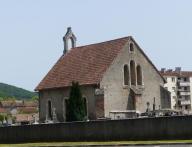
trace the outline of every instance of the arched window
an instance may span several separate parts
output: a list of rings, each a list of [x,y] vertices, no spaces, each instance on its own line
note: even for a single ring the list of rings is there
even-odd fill
[[[130,48],[130,52],[134,52],[134,47],[133,43],[130,43],[129,48]]]
[[[87,120],[88,114],[88,110],[87,101],[86,97],[83,97],[83,101],[85,110],[85,115]]]
[[[50,100],[48,102],[48,117],[51,121],[52,119],[52,104]]]
[[[124,85],[128,85],[129,81],[129,76],[128,65],[124,65]]]
[[[64,107],[63,109],[64,113],[63,111],[64,115],[64,121],[68,121],[69,116],[68,115],[68,99],[64,99],[63,103]]]
[[[131,80],[131,85],[136,85],[136,74],[135,67],[135,63],[132,59],[130,62],[130,66]]]
[[[72,38],[69,38],[68,41],[68,49],[74,48],[73,47],[73,42]]]
[[[140,65],[138,65],[137,68],[137,83],[138,85],[142,85],[142,70]]]

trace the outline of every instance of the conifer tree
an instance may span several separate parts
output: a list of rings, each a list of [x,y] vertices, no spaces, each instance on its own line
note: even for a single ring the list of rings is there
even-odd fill
[[[79,83],[77,82],[72,82],[72,86],[70,90],[70,96],[68,101],[67,102],[67,106],[66,111],[67,111],[66,113],[67,121],[81,121],[85,120],[86,112],[86,107],[84,103],[79,85]]]

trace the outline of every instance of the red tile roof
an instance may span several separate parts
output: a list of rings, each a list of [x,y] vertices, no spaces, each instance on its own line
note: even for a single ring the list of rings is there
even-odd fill
[[[23,106],[26,107],[38,107],[38,102],[36,101],[24,101]]]
[[[162,78],[164,81],[164,78],[160,75],[158,70],[157,69],[151,61],[145,54],[139,46],[134,40],[131,36],[130,37],[126,37],[105,42],[78,47],[72,48],[69,52],[64,55],[62,55],[55,65],[53,67],[35,89],[36,90],[40,91],[41,90],[49,89],[66,87],[70,86],[72,81],[78,81],[80,85],[92,85],[99,84],[101,80],[103,75],[107,69],[112,63],[115,58],[116,58],[118,54],[128,41],[130,39],[132,39],[145,57],[154,68],[157,72]]]
[[[8,113],[6,109],[2,108],[0,108],[0,113]]]
[[[126,43],[128,41],[128,37],[124,37],[126,38],[122,38],[105,42],[96,44],[73,48],[66,54],[65,55],[60,57],[60,58],[55,65],[49,72],[36,88],[36,90],[39,90],[53,88],[65,87],[71,85],[72,80],[73,81],[78,81],[80,85],[84,85],[97,84],[99,83],[104,73],[109,66]]]
[[[32,114],[17,114],[16,116],[15,114],[16,120],[16,122],[21,122],[28,121],[32,121],[34,119]]]
[[[35,107],[22,107],[18,108],[19,113],[23,113],[25,114],[28,113],[26,114],[33,113],[37,113],[38,111],[39,110]]]
[[[0,105],[3,107],[14,107],[16,104],[14,100],[6,100],[4,101],[0,101]]]
[[[167,71],[163,72],[160,72],[162,76],[171,76],[184,77],[192,77],[192,71],[181,71],[180,73],[175,71]]]
[[[23,100],[25,101],[21,100],[22,101],[15,100],[17,101],[13,100],[2,100],[1,102],[0,100],[0,105],[3,107],[25,107],[23,106],[28,107],[37,107],[38,105],[38,101],[27,101]]]

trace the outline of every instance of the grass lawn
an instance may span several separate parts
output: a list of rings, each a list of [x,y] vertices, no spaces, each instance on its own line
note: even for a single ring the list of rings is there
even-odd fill
[[[31,143],[15,144],[0,144],[0,147],[33,147],[38,146],[36,147],[41,146],[39,147],[48,146],[56,146],[54,147],[61,146],[75,146],[92,145],[107,145],[105,146],[110,145],[142,145],[146,144],[144,145],[157,144],[180,144],[185,143],[189,144],[191,143],[192,145],[192,140],[164,140],[162,141],[119,141],[103,142],[58,142],[42,143]]]

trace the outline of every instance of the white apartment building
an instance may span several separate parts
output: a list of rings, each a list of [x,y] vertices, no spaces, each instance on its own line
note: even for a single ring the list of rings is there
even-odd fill
[[[166,70],[165,68],[162,68],[160,72],[166,80],[167,82],[164,86],[171,94],[171,108],[174,109],[182,110],[185,112],[191,112],[192,108],[192,71],[182,71],[180,67],[176,67],[175,70],[170,69]]]

